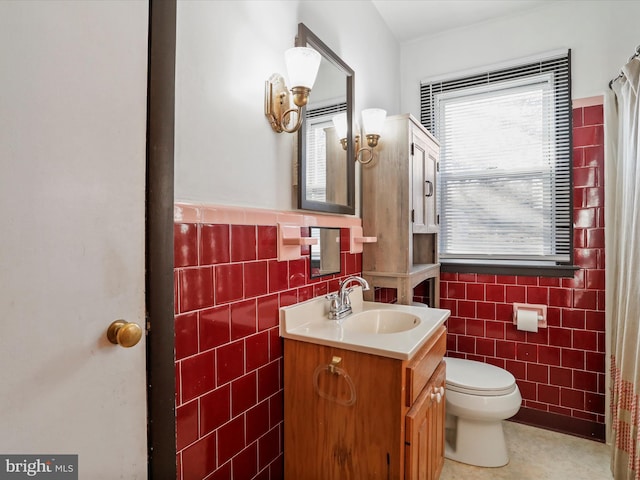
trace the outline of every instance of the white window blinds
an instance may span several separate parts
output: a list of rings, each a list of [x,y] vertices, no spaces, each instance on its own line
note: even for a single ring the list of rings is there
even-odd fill
[[[440,238],[440,256],[444,262],[496,264],[563,264],[571,261],[571,124],[570,60],[568,51],[522,65],[460,78],[421,84],[421,121],[441,142],[439,181]]]

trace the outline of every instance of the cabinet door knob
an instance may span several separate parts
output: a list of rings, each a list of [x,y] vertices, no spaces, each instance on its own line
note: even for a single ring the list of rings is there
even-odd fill
[[[425,182],[427,187],[427,191],[425,195],[427,197],[431,197],[434,193],[434,187],[433,182],[429,181],[431,180],[426,180]]]
[[[432,400],[436,401],[439,404],[444,396],[445,389],[443,385],[439,387],[434,387],[430,396]]]

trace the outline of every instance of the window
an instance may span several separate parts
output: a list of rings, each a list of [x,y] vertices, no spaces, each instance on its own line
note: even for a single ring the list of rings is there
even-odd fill
[[[571,264],[572,229],[571,198],[571,108],[569,51],[531,62],[462,78],[433,81],[421,84],[421,121],[441,142],[439,174],[440,254],[443,264],[541,267]]]
[[[307,122],[307,135],[306,139],[307,151],[307,172],[306,177],[307,199],[315,201],[326,201],[326,190],[327,192],[326,179],[327,170],[326,161],[326,140],[325,129],[333,127],[332,119],[334,115],[346,111],[346,103],[343,102],[321,107],[311,108],[307,108],[305,116],[305,122]]]

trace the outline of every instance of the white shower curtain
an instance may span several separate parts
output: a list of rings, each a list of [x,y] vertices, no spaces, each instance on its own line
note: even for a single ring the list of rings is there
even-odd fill
[[[607,421],[608,439],[612,446],[611,468],[615,480],[640,479],[640,204],[640,141],[638,129],[640,120],[639,96],[640,76],[640,59],[636,56],[624,66],[620,77],[612,83],[612,92],[608,92],[605,101],[606,111],[605,124],[607,149],[605,159],[605,232],[606,256],[606,319],[607,323],[609,382]]]

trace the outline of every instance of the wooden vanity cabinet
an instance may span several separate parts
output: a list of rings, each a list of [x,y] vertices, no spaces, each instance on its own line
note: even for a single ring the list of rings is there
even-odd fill
[[[444,356],[446,345],[446,329],[442,325],[410,360],[402,360],[284,338],[284,460],[286,480],[321,480],[404,479],[421,480],[438,478],[444,461],[444,396],[437,396],[440,386],[444,386]]]
[[[378,238],[376,242],[364,245],[363,256],[363,276],[375,287],[396,288],[399,304],[410,304],[413,300],[413,287],[429,279],[431,307],[439,307],[439,286],[440,270],[438,248],[439,221],[436,208],[437,188],[436,177],[439,158],[439,143],[412,115],[405,114],[388,117],[373,161],[362,166],[362,202],[363,230],[365,235]],[[374,291],[365,293],[365,300],[373,300]]]

